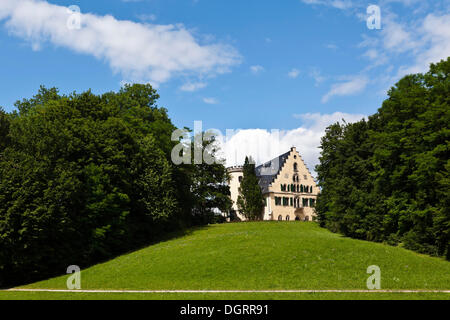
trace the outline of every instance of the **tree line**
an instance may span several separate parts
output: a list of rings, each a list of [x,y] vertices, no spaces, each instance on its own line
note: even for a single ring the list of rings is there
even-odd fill
[[[223,164],[175,166],[171,160],[171,150],[178,142],[171,141],[171,134],[176,128],[171,122],[166,109],[157,105],[159,96],[151,85],[124,86],[120,91],[96,95],[90,91],[63,95],[55,88],[42,87],[34,97],[17,102],[15,111],[7,113],[0,107],[0,287],[33,281],[63,273],[68,266],[74,264],[85,267],[160,239],[169,233],[192,226],[210,223],[218,219],[214,212],[218,209],[225,212],[231,207],[227,183],[228,175]]]
[[[387,243],[400,246],[423,253],[450,258],[450,78],[450,58],[431,65],[427,73],[404,76],[388,93],[388,97],[374,115],[355,123],[337,123],[328,127],[321,143],[321,152],[320,163],[316,169],[321,190],[316,207],[320,224],[328,229],[354,238]]]

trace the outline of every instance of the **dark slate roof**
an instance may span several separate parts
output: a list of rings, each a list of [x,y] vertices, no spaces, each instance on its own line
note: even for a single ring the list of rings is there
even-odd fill
[[[278,157],[271,160],[255,168],[256,175],[259,179],[259,184],[261,188],[263,193],[268,192],[269,187],[276,177],[280,171],[289,155],[292,152],[290,151],[284,154],[283,154]]]

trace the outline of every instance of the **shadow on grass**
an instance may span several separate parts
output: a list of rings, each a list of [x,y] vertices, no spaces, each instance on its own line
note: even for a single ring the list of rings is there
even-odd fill
[[[156,238],[142,244],[138,245],[134,248],[128,250],[124,250],[114,255],[104,259],[99,259],[88,264],[80,265],[81,269],[84,270],[94,266],[100,264],[106,263],[115,259],[119,257],[127,255],[144,249],[150,246],[188,236],[198,231],[205,230],[211,227],[211,225],[202,225],[198,226],[194,226],[181,229],[175,230],[160,234]],[[17,282],[13,284],[5,285],[0,285],[0,290],[5,290],[29,285],[36,282],[45,281],[57,277],[66,275],[67,274],[56,273],[51,274],[53,275],[48,275],[25,282]]]

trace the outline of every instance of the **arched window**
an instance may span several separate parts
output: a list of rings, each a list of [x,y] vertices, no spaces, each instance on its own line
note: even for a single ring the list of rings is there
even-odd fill
[[[296,163],[294,163],[294,171],[298,171],[298,164]]]
[[[309,220],[309,216],[306,216],[305,219],[306,222],[310,221]]]
[[[297,216],[295,219],[295,221],[300,221],[300,217]]]
[[[288,214],[286,217],[286,221],[290,221],[290,216]]]
[[[278,216],[278,221],[282,221],[283,220],[281,215]]]

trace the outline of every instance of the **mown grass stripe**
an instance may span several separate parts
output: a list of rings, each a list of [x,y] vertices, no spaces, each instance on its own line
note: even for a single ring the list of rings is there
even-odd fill
[[[403,289],[390,290],[388,289],[370,290],[348,289],[336,289],[314,290],[75,290],[53,289],[8,289],[6,290],[0,290],[0,291],[19,292],[49,292],[72,293],[152,293],[150,294],[157,293],[450,293],[450,290],[425,290]]]

